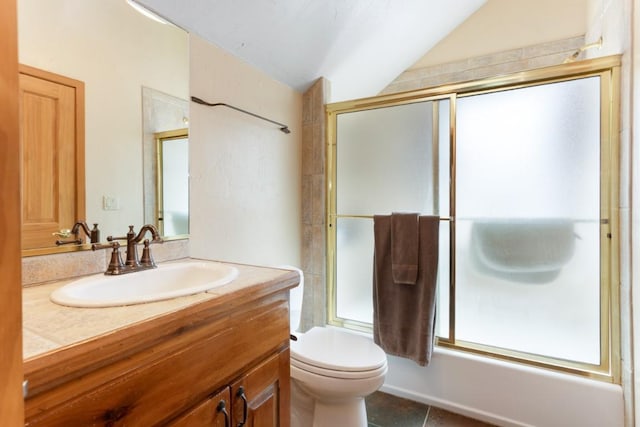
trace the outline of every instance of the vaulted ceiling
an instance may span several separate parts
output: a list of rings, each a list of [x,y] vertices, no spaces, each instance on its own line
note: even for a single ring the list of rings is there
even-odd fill
[[[138,0],[146,7],[186,30],[201,37],[251,64],[277,80],[299,91],[305,91],[318,77],[326,77],[331,83],[333,101],[357,98],[375,95],[484,4],[485,0],[223,0]]]

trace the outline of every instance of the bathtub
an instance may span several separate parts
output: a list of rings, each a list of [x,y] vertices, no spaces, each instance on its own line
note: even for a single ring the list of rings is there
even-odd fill
[[[618,385],[477,355],[436,347],[430,364],[426,367],[421,367],[411,360],[388,356],[389,370],[381,391],[401,397],[435,406],[460,414],[501,426],[578,427],[624,427],[624,412],[622,387]]]
[[[440,348],[436,348],[429,367],[420,367],[410,360],[389,356],[389,370],[382,391],[395,395],[439,407],[491,423],[504,426],[620,427],[624,425],[622,386],[556,372]]]

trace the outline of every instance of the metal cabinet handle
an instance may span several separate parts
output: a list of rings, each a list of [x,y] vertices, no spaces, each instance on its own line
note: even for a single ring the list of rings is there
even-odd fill
[[[238,423],[237,427],[243,427],[245,424],[247,420],[248,414],[248,402],[245,393],[244,387],[240,386],[236,394],[236,396],[242,399],[243,401],[243,417],[242,421]]]
[[[224,400],[221,400],[218,404],[215,410],[219,413],[223,413],[225,421],[225,427],[231,427],[230,425],[230,421],[228,412],[226,410],[226,404]]]

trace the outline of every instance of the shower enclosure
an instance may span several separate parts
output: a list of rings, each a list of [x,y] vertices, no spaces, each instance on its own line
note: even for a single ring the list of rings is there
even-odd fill
[[[475,82],[329,105],[328,183],[329,319],[331,324],[368,331],[372,323],[373,215],[412,211],[441,217],[438,283],[437,328],[439,345],[540,365],[610,381],[618,381],[618,303],[614,285],[617,275],[617,107],[618,58],[605,58]]]

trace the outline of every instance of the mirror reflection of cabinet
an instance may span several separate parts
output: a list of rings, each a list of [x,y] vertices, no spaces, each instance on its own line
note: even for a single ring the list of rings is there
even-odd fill
[[[56,238],[51,234],[62,229],[70,229],[78,219],[84,219],[85,208],[84,139],[84,83],[80,81],[21,64],[19,86],[20,114],[20,133],[22,172],[22,249],[34,249],[52,246]]]

